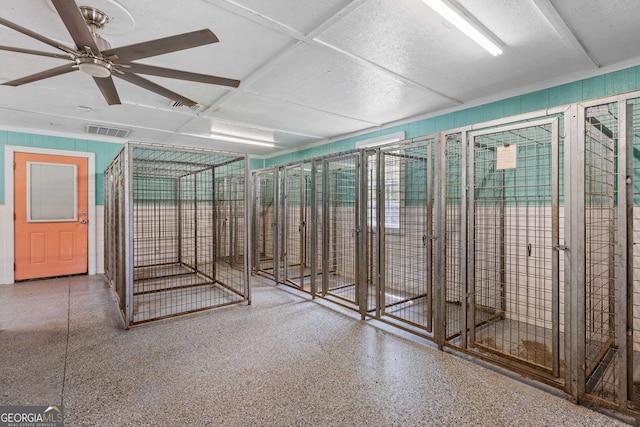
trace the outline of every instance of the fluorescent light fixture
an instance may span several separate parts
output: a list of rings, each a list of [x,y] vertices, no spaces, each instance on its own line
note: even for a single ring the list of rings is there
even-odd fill
[[[233,136],[229,135],[214,133],[210,133],[208,138],[219,140],[244,144],[260,146],[267,147],[271,148],[275,146],[274,143],[262,141],[246,138]]]
[[[486,35],[475,25],[465,17],[449,3],[442,0],[424,0],[422,1],[448,21],[470,38],[481,46],[494,56],[500,55],[503,52],[499,45]]]
[[[405,131],[393,133],[363,140],[356,142],[356,148],[372,148],[400,141],[405,139]]]

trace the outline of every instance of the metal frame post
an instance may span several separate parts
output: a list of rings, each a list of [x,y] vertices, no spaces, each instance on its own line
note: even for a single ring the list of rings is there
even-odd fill
[[[133,226],[134,204],[133,199],[134,195],[133,186],[133,148],[130,144],[125,146],[124,153],[125,201],[125,225],[125,276],[126,280],[125,327],[128,328],[131,324],[133,320],[134,270],[134,247],[133,243],[134,233]]]
[[[380,318],[385,308],[386,276],[386,233],[385,202],[386,198],[385,189],[385,175],[386,171],[385,167],[386,157],[380,149],[376,149],[376,228],[378,239],[377,260],[378,274],[378,278],[376,286],[376,318]]]
[[[244,223],[245,227],[244,258],[244,268],[245,290],[246,299],[249,305],[251,304],[250,268],[251,264],[251,253],[250,248],[252,248],[252,233],[250,233],[250,228],[252,221],[250,221],[251,213],[251,209],[249,201],[251,200],[250,189],[250,182],[249,159],[245,154],[244,161],[244,214],[245,218]]]
[[[274,251],[273,261],[274,275],[274,281],[279,284],[280,278],[280,232],[280,187],[279,168],[275,166],[274,171],[274,216],[272,224],[274,245],[273,249]]]
[[[323,205],[322,216],[323,226],[322,257],[322,297],[326,296],[328,289],[329,257],[329,197],[326,196],[329,194],[329,179],[328,160],[324,159],[323,161],[322,178]]]
[[[446,163],[446,139],[443,134],[437,134],[434,142],[429,146],[434,148],[434,154],[429,150],[429,163],[435,154],[435,170],[433,175],[429,174],[427,179],[434,179],[433,185],[434,195],[434,207],[428,212],[428,216],[433,215],[434,230],[435,256],[428,258],[428,262],[432,262],[433,268],[431,272],[433,278],[432,283],[433,300],[435,301],[434,319],[434,340],[439,349],[443,348],[446,333],[445,316],[446,294],[446,273],[445,269],[446,255]]]
[[[618,124],[619,128],[618,149],[618,196],[616,237],[615,241],[616,273],[615,291],[616,295],[615,308],[617,318],[615,339],[620,350],[617,352],[619,373],[619,387],[617,393],[621,407],[627,408],[629,400],[633,400],[634,389],[633,384],[633,262],[633,118],[633,105],[627,104],[626,98],[620,97],[618,101]]]
[[[467,291],[468,289],[467,320],[466,329],[470,331],[469,339],[471,343],[475,342],[475,325],[476,321],[475,306],[475,212],[475,145],[473,137],[467,136],[468,140],[467,144],[468,148],[468,159],[469,163],[468,168],[469,173],[468,178],[468,208],[470,211],[468,214],[468,223],[467,260]]]
[[[568,146],[568,155],[565,155],[565,182],[567,186],[565,214],[565,238],[568,248],[565,252],[565,282],[567,291],[565,295],[566,318],[565,323],[566,348],[567,387],[573,401],[578,403],[585,393],[585,303],[586,299],[585,282],[586,278],[585,263],[585,217],[584,213],[585,203],[585,149],[584,144],[585,120],[584,107],[578,104],[573,104],[565,114],[565,123],[569,124],[565,142]]]
[[[316,299],[317,287],[317,253],[318,249],[317,228],[317,187],[316,189],[317,181],[317,161],[314,159],[311,164],[311,198],[310,202],[311,208],[311,225],[310,248],[310,254],[311,258],[310,263],[310,291],[313,299]]]
[[[552,216],[551,241],[552,246],[551,255],[552,273],[551,282],[552,286],[551,293],[552,305],[551,309],[552,323],[552,373],[555,377],[559,377],[560,373],[560,344],[559,340],[560,322],[560,306],[559,251],[560,247],[559,236],[559,147],[559,120],[555,120],[552,124],[551,157],[551,218]]]
[[[460,218],[460,261],[461,265],[460,284],[463,287],[462,292],[461,327],[461,347],[466,349],[468,344],[468,331],[469,289],[468,276],[470,270],[467,261],[469,246],[468,220],[469,214],[468,209],[469,177],[469,168],[468,164],[469,160],[467,153],[469,145],[468,143],[467,130],[460,132],[460,149],[461,169],[462,175],[461,179]]]
[[[356,180],[355,186],[356,190],[356,217],[355,221],[356,229],[356,276],[357,298],[356,304],[358,305],[361,318],[363,321],[367,315],[368,303],[368,291],[366,257],[366,224],[367,202],[368,197],[366,185],[367,181],[366,177],[367,171],[367,159],[364,151],[361,151],[357,157],[356,172],[355,174]]]

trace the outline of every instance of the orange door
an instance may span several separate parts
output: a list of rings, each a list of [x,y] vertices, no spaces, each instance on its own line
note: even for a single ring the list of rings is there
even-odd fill
[[[24,153],[15,153],[14,160],[15,252],[15,280],[20,280],[87,273],[88,269],[88,166],[86,158]]]

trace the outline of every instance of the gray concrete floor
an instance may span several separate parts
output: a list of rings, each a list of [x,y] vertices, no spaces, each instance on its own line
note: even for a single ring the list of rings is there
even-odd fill
[[[435,426],[439,425],[526,426],[572,426],[625,425],[617,420],[455,356],[434,349],[291,292],[254,280],[252,306],[237,305],[144,325],[126,331],[120,328],[115,300],[102,276],[81,276],[0,286],[0,405],[64,405],[66,426],[94,425],[115,426],[305,426]]]

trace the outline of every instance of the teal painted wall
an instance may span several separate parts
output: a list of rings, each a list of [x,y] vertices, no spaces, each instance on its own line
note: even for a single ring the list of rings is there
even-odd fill
[[[254,170],[261,169],[265,167],[265,163],[264,159],[259,159],[249,157],[249,166],[250,170]]]
[[[354,149],[357,141],[401,131],[405,131],[406,138],[412,138],[469,125],[577,102],[609,96],[634,91],[640,89],[640,65],[623,70],[554,87],[439,116],[334,142],[327,144],[265,159],[265,167],[286,164]]]
[[[0,176],[5,177],[4,163],[5,165],[4,153],[6,145],[33,147],[95,153],[95,173],[96,205],[103,205],[104,201],[103,174],[104,170],[122,147],[121,144],[88,140],[32,134],[0,130]],[[0,185],[0,204],[5,204],[5,190],[4,185]]]

